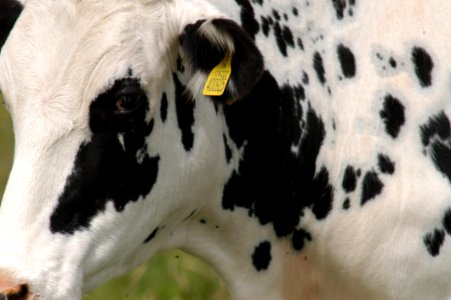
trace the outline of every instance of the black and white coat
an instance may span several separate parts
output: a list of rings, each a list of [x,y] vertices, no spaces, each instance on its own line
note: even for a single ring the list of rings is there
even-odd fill
[[[0,10],[0,86],[14,123],[16,143],[14,164],[0,211],[0,292],[28,299],[56,300],[79,299],[82,293],[140,264],[159,250],[179,247],[207,260],[223,277],[235,299],[448,299],[451,295],[451,161],[450,97],[451,3],[447,1],[400,0],[395,1],[316,0],[280,1],[258,0],[107,0],[34,0],[26,1],[2,0]],[[228,53],[232,53],[232,74],[223,96],[204,96],[202,90],[209,73]]]

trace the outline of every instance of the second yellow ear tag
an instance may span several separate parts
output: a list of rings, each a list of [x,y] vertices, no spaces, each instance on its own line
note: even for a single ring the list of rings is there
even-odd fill
[[[232,54],[228,51],[225,56],[221,62],[217,66],[213,68],[208,77],[206,83],[204,87],[203,94],[207,96],[219,96],[223,95],[232,72],[231,61],[232,63]]]

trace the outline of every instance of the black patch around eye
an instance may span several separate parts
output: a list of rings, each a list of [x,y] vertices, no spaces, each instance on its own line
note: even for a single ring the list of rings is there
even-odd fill
[[[122,211],[129,202],[137,201],[140,196],[144,197],[149,194],[154,184],[157,180],[159,157],[149,157],[146,153],[141,162],[137,161],[136,156],[137,152],[124,150],[115,135],[106,134],[94,135],[90,142],[81,146],[77,155],[73,171],[67,180],[63,193],[59,197],[57,206],[51,215],[50,228],[53,233],[61,233],[70,234],[89,227],[91,221],[96,215],[105,210],[106,203],[112,201],[117,211]]]
[[[92,103],[90,113],[90,127],[93,132],[100,132],[104,131],[109,132],[113,131],[122,132],[133,129],[137,124],[143,121],[148,110],[149,106],[147,96],[141,88],[138,79],[134,78],[124,78],[115,81],[112,87],[98,96],[96,100]],[[140,106],[129,113],[125,113],[117,108],[117,100],[125,94],[140,97]]]
[[[107,203],[111,201],[118,212],[122,211],[128,203],[146,196],[150,193],[158,175],[159,157],[149,157],[146,140],[153,130],[153,121],[146,122],[145,118],[148,107],[148,99],[144,99],[146,105],[130,114],[115,114],[114,95],[121,89],[127,86],[139,84],[137,79],[128,78],[116,81],[112,88],[102,94],[91,104],[89,122],[92,133],[91,139],[81,145],[76,156],[73,169],[66,182],[64,189],[50,218],[50,230],[54,233],[72,234],[76,231],[89,228],[92,219],[98,214],[104,211]]]

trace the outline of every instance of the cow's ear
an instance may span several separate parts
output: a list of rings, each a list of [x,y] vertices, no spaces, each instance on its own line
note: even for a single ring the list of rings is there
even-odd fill
[[[3,46],[10,32],[19,16],[22,11],[23,7],[21,3],[17,1],[13,0],[0,0],[0,51]]]
[[[201,20],[195,23],[186,26],[179,38],[180,46],[180,53],[183,62],[193,74],[189,88],[194,93],[202,93],[207,96],[209,92],[205,93],[206,89],[213,93],[212,97],[216,100],[223,102],[228,102],[237,100],[247,95],[252,89],[262,76],[264,69],[263,57],[253,41],[241,27],[233,21],[226,19],[211,19],[209,20]],[[210,76],[213,86],[205,89],[205,84]],[[228,71],[232,71],[226,83],[224,77]],[[224,91],[220,91],[222,87],[226,87]]]

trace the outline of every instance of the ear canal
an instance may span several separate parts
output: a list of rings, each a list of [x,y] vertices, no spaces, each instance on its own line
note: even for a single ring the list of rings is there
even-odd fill
[[[263,57],[253,41],[243,29],[232,20],[224,19],[214,19],[210,20],[201,20],[193,24],[187,25],[179,38],[182,58],[185,64],[190,65],[194,77],[197,81],[201,77],[205,83],[208,76],[215,72],[226,73],[230,70],[230,76],[227,77],[225,91],[219,95],[211,96],[216,101],[231,103],[246,96],[260,79],[264,70],[264,66]]]
[[[0,51],[6,41],[9,34],[15,23],[22,11],[23,7],[21,3],[14,0],[0,0]]]

